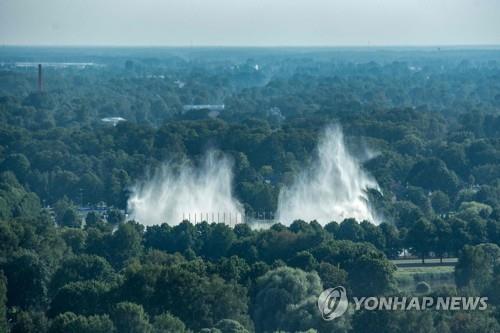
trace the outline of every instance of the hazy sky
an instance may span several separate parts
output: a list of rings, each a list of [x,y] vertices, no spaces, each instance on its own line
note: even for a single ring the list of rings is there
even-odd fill
[[[248,45],[271,46],[313,45],[331,46],[346,45],[433,45],[500,44],[500,0],[0,0],[0,44],[9,45],[173,45],[228,45],[237,46]]]

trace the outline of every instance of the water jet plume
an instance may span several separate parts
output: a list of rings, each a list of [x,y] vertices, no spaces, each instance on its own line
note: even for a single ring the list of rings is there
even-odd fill
[[[152,225],[164,223],[175,225],[190,217],[190,221],[195,223],[194,218],[196,213],[199,221],[208,219],[210,223],[218,215],[233,216],[231,223],[235,223],[237,218],[240,223],[244,213],[243,205],[233,197],[232,188],[232,165],[228,158],[216,151],[208,151],[205,156],[200,166],[196,167],[188,161],[181,164],[180,168],[175,168],[172,163],[165,164],[153,177],[134,186],[127,205],[131,218],[145,225]],[[226,223],[230,222],[227,217]]]
[[[370,206],[367,192],[370,188],[380,190],[377,182],[363,170],[360,162],[350,154],[345,145],[342,131],[339,126],[329,126],[324,131],[319,140],[316,155],[309,167],[301,171],[289,187],[284,187],[279,193],[277,217],[279,221],[285,224],[289,224],[295,220],[300,219],[307,221],[316,220],[323,225],[332,221],[340,222],[347,218],[354,218],[359,221],[367,220],[377,225],[378,221]]]

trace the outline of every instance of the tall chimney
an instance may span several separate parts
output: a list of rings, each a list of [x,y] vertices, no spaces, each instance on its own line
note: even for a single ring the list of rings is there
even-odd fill
[[[42,64],[39,64],[38,67],[38,91],[41,92],[42,92],[43,88],[42,81]]]

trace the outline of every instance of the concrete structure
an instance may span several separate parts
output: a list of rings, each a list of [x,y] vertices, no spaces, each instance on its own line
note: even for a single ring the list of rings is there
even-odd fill
[[[115,126],[120,122],[125,121],[127,120],[121,117],[106,117],[101,119],[102,122],[112,124],[114,126]]]
[[[211,111],[221,111],[225,109],[225,105],[223,104],[194,104],[196,105],[190,104],[192,105],[184,105],[183,108],[184,111],[198,110],[202,110],[207,109]]]

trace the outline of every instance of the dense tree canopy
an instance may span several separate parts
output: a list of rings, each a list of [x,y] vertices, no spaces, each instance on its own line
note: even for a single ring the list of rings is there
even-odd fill
[[[21,52],[7,47],[0,50],[0,332],[74,333],[79,332],[220,332],[224,333],[267,332],[499,332],[500,278],[500,69],[497,50],[310,50],[306,51],[282,50],[88,50],[89,54],[67,50],[26,49]],[[366,194],[380,225],[348,217],[322,226],[318,222],[298,220],[287,226],[278,223],[258,230],[244,224],[230,226],[220,223],[177,221],[147,227],[125,216],[132,185],[167,162],[177,167],[186,158],[198,164],[209,147],[222,151],[232,163],[234,194],[250,216],[270,216],[277,208],[279,192],[312,159],[321,129],[333,123],[342,125],[347,147],[381,187]],[[405,294],[396,281],[397,267],[390,261],[404,252],[421,258],[458,256],[453,287],[422,292],[489,296],[489,311],[469,313],[350,311],[334,322],[323,322],[314,302],[323,289],[343,285],[352,296]],[[35,91],[35,68],[18,65],[27,61],[64,64],[45,67],[44,92]],[[124,117],[115,124],[101,120],[110,117]],[[97,65],[69,65],[83,61]]]

